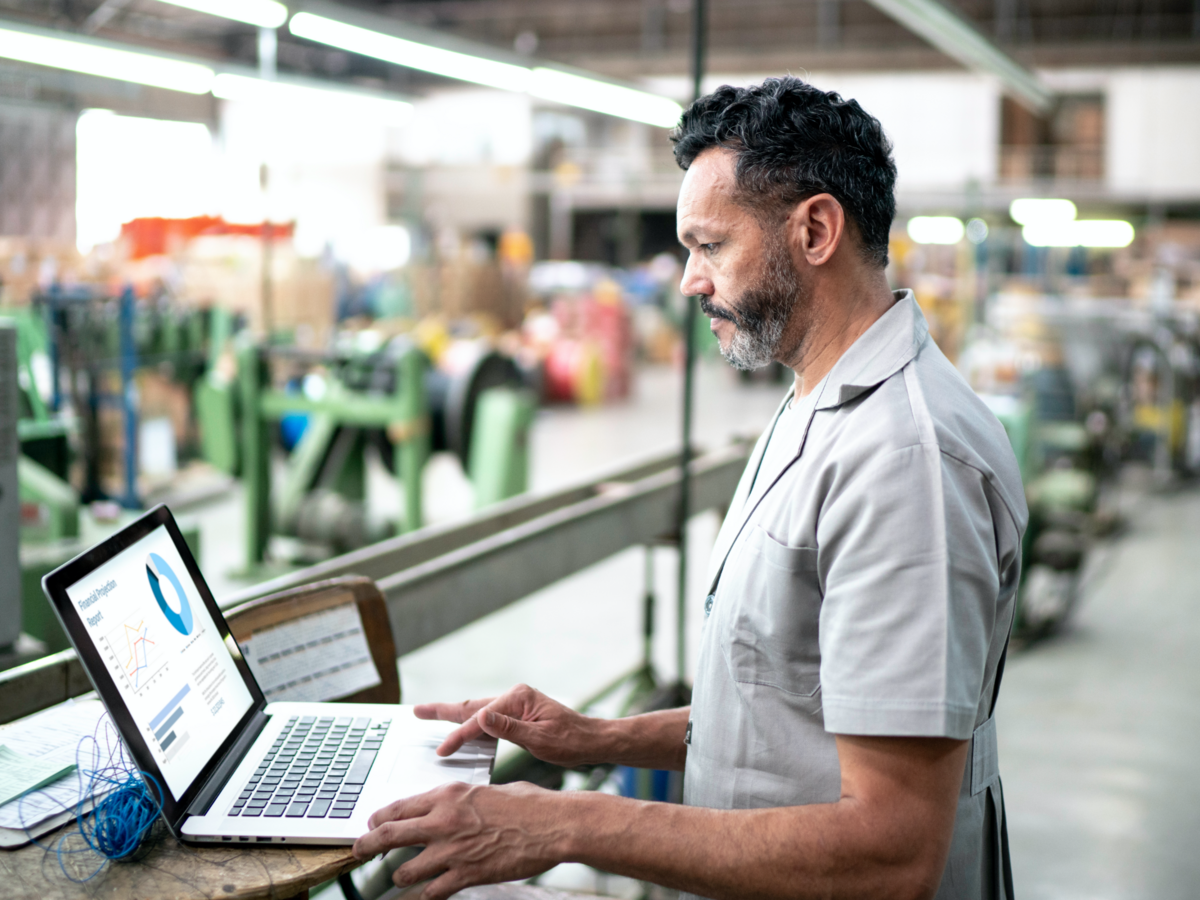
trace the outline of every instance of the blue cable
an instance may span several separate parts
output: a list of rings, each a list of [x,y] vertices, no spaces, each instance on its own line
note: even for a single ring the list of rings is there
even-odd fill
[[[162,811],[162,788],[152,774],[141,771],[129,763],[118,736],[114,744],[111,726],[106,717],[101,720],[97,733],[82,737],[76,751],[76,764],[82,789],[75,811],[76,827],[63,834],[50,846],[37,842],[26,825],[24,830],[33,844],[55,854],[64,876],[76,883],[84,883],[96,877],[110,860],[122,860],[134,854]],[[66,858],[79,853],[88,853],[102,857],[95,869],[84,878],[77,878],[66,869]],[[93,746],[89,765],[84,765],[81,757],[89,740]],[[67,846],[67,841],[77,833],[85,846]],[[104,791],[107,785],[111,787],[101,801],[94,802],[98,789]],[[100,729],[104,729],[107,751],[101,746]],[[88,804],[95,804],[88,815]]]

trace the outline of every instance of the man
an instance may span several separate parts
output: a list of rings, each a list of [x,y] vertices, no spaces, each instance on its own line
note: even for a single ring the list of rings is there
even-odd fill
[[[595,793],[546,791],[527,785],[445,788],[380,809],[354,850],[361,858],[407,844],[427,848],[395,873],[398,885],[433,878],[423,896],[437,900],[471,884],[529,877],[562,861],[575,861],[708,897],[1004,898],[1010,895],[992,712],[1019,578],[1019,547],[1027,516],[1018,469],[1001,427],[935,346],[910,292],[892,293],[884,277],[896,172],[882,128],[856,104],[789,77],[746,89],[722,88],[691,106],[674,134],[676,158],[686,171],[678,205],[679,237],[690,253],[681,290],[698,297],[728,360],[742,368],[779,360],[795,370],[795,385],[753,453],[715,546],[692,707],[609,721],[583,718],[524,685],[495,700],[418,706],[418,715],[463,722],[440,749],[446,754],[482,732],[518,743],[543,760],[568,766],[602,762],[685,771],[684,805],[642,802]]]

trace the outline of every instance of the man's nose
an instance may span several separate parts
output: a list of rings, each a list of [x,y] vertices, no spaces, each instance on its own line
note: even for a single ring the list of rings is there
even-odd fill
[[[689,256],[680,285],[680,292],[686,296],[702,295],[711,295],[713,291],[711,281],[700,271],[701,267],[697,265],[694,256]]]

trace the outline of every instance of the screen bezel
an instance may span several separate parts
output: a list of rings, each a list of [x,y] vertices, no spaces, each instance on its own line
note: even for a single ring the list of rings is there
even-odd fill
[[[253,700],[248,709],[181,796],[173,795],[98,650],[87,631],[79,611],[67,595],[67,589],[160,527],[165,526],[206,608],[217,628],[220,639],[227,646],[232,640],[228,626],[173,516],[165,505],[159,504],[117,533],[54,570],[42,579],[43,589],[102,701],[139,768],[155,778],[162,791],[162,814],[176,837],[190,806],[253,718],[266,708],[265,698],[241,653],[231,655]]]

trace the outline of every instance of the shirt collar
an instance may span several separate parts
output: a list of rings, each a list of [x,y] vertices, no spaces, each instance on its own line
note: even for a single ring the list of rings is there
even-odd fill
[[[896,300],[892,307],[870,326],[837,361],[829,373],[816,409],[828,409],[844,404],[877,386],[897,372],[913,359],[928,336],[928,326],[911,290],[893,291]]]

